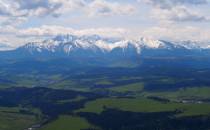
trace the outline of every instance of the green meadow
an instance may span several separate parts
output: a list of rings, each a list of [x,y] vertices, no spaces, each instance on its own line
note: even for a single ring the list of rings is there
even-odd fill
[[[95,127],[91,125],[83,118],[75,116],[62,115],[57,118],[59,119],[57,119],[49,124],[48,124],[41,129],[42,130],[79,130],[84,129],[93,128]]]
[[[165,98],[173,100],[188,99],[196,99],[194,100],[209,99],[210,97],[210,87],[205,87],[205,86],[203,87],[196,87],[182,88],[178,90],[174,91],[153,92],[144,92],[143,94],[146,96],[156,96]]]
[[[20,113],[18,108],[7,108],[9,107],[5,108],[1,107],[0,110],[0,130],[23,130],[38,122],[40,120],[38,119],[33,115],[25,114]]]
[[[171,102],[167,103],[163,103],[149,99],[145,98],[134,98],[136,99],[130,98],[101,98],[103,99],[98,99],[94,101],[90,102],[87,103],[84,108],[81,109],[75,112],[89,112],[96,113],[100,114],[104,109],[105,108],[113,108],[125,111],[138,112],[164,112],[169,111],[167,112],[178,110],[183,111],[177,116],[193,116],[206,115],[210,114],[210,104],[194,104],[190,103],[188,104]]]
[[[132,84],[119,86],[113,87],[108,89],[111,91],[123,93],[128,92],[141,92],[144,88],[144,84],[142,83],[134,83]]]

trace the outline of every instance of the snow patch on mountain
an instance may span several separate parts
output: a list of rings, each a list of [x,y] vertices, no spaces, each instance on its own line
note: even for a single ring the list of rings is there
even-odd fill
[[[157,40],[155,40],[147,38],[141,38],[140,42],[141,42],[142,45],[148,48],[154,48],[155,49],[160,48],[164,48],[165,47],[165,43],[161,41]]]

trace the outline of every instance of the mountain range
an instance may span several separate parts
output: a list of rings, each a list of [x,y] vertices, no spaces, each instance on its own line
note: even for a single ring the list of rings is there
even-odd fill
[[[67,34],[69,35],[59,35],[53,38],[48,39],[40,42],[30,42],[24,45],[12,50],[0,51],[0,58],[13,59],[50,59],[67,58],[74,62],[84,62],[102,64],[116,63],[120,64],[133,62],[138,63],[145,57],[159,58],[174,57],[178,58],[187,57],[206,57],[210,56],[210,43],[206,42],[200,42],[184,41],[174,42],[162,40],[156,40],[145,38],[141,38],[138,40],[128,40],[117,38],[105,38],[97,35],[83,36],[77,36]],[[4,44],[0,44],[0,48],[4,48]]]
[[[18,50],[21,49],[27,51],[32,54],[39,53],[47,52],[51,53],[62,52],[68,55],[75,52],[76,51],[81,51],[81,50],[85,51],[94,52],[107,53],[111,53],[116,50],[121,50],[122,52],[131,49],[133,49],[135,53],[136,53],[140,54],[142,49],[162,49],[171,50],[176,49],[197,50],[205,50],[210,49],[210,42],[208,43],[197,42],[187,41],[172,42],[161,40],[155,40],[146,38],[142,38],[139,40],[128,40],[113,38],[104,38],[97,35],[86,36],[64,35],[59,35],[55,37],[54,38],[45,40],[41,42],[34,42],[28,43],[23,46],[19,47]]]

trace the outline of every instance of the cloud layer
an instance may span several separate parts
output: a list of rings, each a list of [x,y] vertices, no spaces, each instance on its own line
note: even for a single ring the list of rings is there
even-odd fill
[[[112,3],[106,2],[108,1],[100,0],[96,0],[94,1],[88,5],[87,11],[87,13],[88,11],[90,16],[101,15],[105,16],[110,15],[124,15],[133,14],[131,13],[135,12],[135,8],[131,5],[123,5],[116,2]]]
[[[12,24],[12,21],[16,21],[18,22],[14,24],[20,23],[26,20],[30,17],[44,17],[49,15],[54,17],[58,17],[65,13],[68,13],[72,11],[79,10],[84,12],[82,13],[89,15],[89,16],[104,15],[126,15],[131,14],[133,13],[135,9],[132,5],[124,4],[116,3],[118,2],[111,3],[105,0],[90,0],[92,1],[84,0],[1,0],[0,3],[0,18],[1,24],[8,25],[8,24]]]
[[[129,0],[125,1],[121,0],[0,0],[0,42],[7,42],[15,45],[19,45],[29,41],[39,40],[41,39],[59,34],[64,34],[69,33],[77,35],[86,35],[97,34],[110,37],[140,38],[141,36],[152,37],[161,39],[190,40],[205,40],[210,41],[210,25],[208,24],[210,21],[210,14],[208,13],[210,5],[210,0]]]
[[[176,6],[169,9],[161,9],[159,8],[153,9],[153,14],[152,16],[157,19],[163,20],[163,21],[167,20],[169,21],[186,22],[188,21],[195,22],[210,21],[210,18],[200,14],[194,11],[189,9],[184,6]]]
[[[78,35],[82,36],[83,35],[98,35],[106,37],[118,37],[122,38],[126,36],[128,32],[125,29],[121,28],[95,28],[83,29],[77,30],[72,28],[60,26],[50,25],[52,26],[46,25],[42,25],[44,26],[31,28],[23,29],[17,29],[13,27],[9,26],[2,28],[4,27],[0,27],[0,41],[7,42],[12,39],[11,38],[10,36],[15,36],[13,35],[17,36],[12,38],[17,41],[12,45],[16,46],[24,44],[27,42],[30,42],[30,40],[37,41],[43,40],[43,39],[51,37],[57,35],[63,34],[63,35],[67,34]],[[5,35],[8,36],[10,37],[5,37]],[[2,36],[4,37],[1,37]]]
[[[159,19],[165,21],[174,21],[183,22],[190,21],[194,22],[199,21],[210,21],[210,17],[208,16],[206,16],[199,12],[194,11],[192,6],[199,6],[208,4],[208,1],[206,0],[141,0],[138,0],[142,2],[142,1],[153,6],[152,14],[154,18]]]
[[[209,2],[206,0],[137,0],[140,2],[144,2],[160,8],[165,9],[170,9],[171,7],[183,5],[199,5],[206,4]]]

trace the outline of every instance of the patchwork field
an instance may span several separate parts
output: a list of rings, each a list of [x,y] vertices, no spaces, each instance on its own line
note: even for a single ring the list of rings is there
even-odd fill
[[[44,69],[40,71],[35,71],[30,68],[20,75],[18,70],[14,71],[10,68],[12,70],[2,70],[0,74],[0,130],[23,130],[26,128],[34,128],[34,124],[40,126],[35,130],[85,130],[92,128],[99,130],[115,130],[119,128],[120,130],[141,129],[154,130],[150,127],[158,126],[157,129],[166,130],[210,130],[210,83],[208,78],[210,71],[203,71],[183,69],[178,68],[175,70],[164,68],[142,68],[98,68],[74,69],[65,67],[57,70],[51,69]],[[141,121],[143,125],[138,125]],[[192,124],[189,129],[189,123]]]
[[[41,130],[80,130],[82,129],[95,128],[87,122],[84,118],[73,116],[61,115],[63,116],[59,116],[58,119],[57,119],[49,124],[40,129]]]
[[[3,130],[23,130],[31,126],[32,125],[33,125],[40,121],[39,118],[38,118],[34,115],[23,113],[22,111],[22,114],[18,108],[7,108],[9,107],[5,108],[1,107],[0,110],[0,129]]]
[[[204,104],[178,103],[168,102],[168,103],[156,101],[150,99],[142,98],[129,98],[131,99],[125,98],[105,98],[101,99],[98,99],[94,101],[90,102],[87,103],[84,108],[77,111],[78,112],[86,112],[97,113],[99,114],[104,110],[108,108],[112,108],[121,110],[125,111],[138,112],[162,112],[178,111],[182,112],[177,115],[182,116],[192,116],[209,115],[210,113],[210,104]]]

